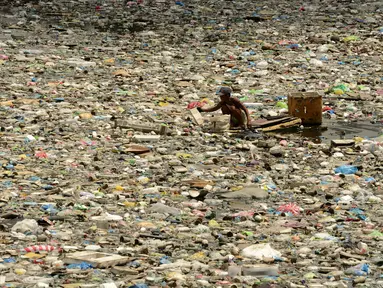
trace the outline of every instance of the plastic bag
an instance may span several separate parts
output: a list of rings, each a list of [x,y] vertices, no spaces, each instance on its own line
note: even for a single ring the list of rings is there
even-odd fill
[[[298,215],[300,212],[300,207],[297,205],[293,203],[290,203],[282,205],[277,209],[280,212],[286,213],[290,213],[294,215]]]
[[[337,95],[341,95],[345,93],[345,92],[349,92],[350,91],[349,87],[345,84],[341,84],[336,86],[335,85],[332,89],[332,92],[336,94]]]
[[[276,107],[284,109],[288,109],[288,106],[286,102],[278,101],[276,105]]]
[[[24,233],[28,231],[33,232],[35,232],[38,228],[38,222],[33,219],[25,219],[15,224],[12,228],[12,232],[19,232]]]
[[[354,166],[350,165],[344,165],[340,166],[335,169],[335,173],[337,174],[341,174],[348,175],[355,174],[358,170],[358,168]]]
[[[353,36],[348,36],[343,39],[344,43],[345,42],[357,41],[361,39],[357,36],[351,35]]]
[[[265,243],[267,244],[258,244],[249,246],[243,249],[241,253],[242,256],[248,258],[253,258],[261,260],[264,258],[270,258],[281,257],[281,253],[278,251],[272,248],[269,243]]]
[[[70,264],[66,267],[68,268],[66,269],[78,269],[85,270],[95,268],[92,265],[86,262],[80,262],[82,263]]]
[[[364,276],[370,274],[370,272],[371,272],[368,264],[364,263],[363,264],[359,264],[346,270],[346,274],[350,274],[358,276]]]

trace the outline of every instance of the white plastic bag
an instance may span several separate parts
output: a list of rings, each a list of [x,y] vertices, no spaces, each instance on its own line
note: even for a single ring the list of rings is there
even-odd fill
[[[266,243],[264,244],[257,244],[249,246],[243,249],[241,253],[242,256],[248,258],[253,258],[261,260],[264,258],[270,258],[281,257],[281,253],[270,246],[270,244]]]

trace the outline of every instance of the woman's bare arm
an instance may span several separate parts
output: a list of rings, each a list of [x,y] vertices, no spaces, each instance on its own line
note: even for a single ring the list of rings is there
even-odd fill
[[[222,103],[221,102],[217,104],[217,105],[210,108],[200,108],[200,111],[203,112],[213,112],[218,110],[222,107]]]

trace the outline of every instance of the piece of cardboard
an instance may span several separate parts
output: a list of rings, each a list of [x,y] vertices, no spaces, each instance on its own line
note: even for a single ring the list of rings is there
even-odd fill
[[[204,123],[204,119],[200,113],[197,109],[198,108],[192,108],[194,109],[190,109],[190,112],[194,120],[197,125],[202,125]]]

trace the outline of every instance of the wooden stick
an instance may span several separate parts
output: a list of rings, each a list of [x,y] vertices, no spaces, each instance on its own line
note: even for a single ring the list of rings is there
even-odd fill
[[[301,119],[297,118],[299,119],[297,119],[287,122],[265,128],[262,129],[263,132],[268,132],[278,130],[289,128],[300,124],[302,123]]]

